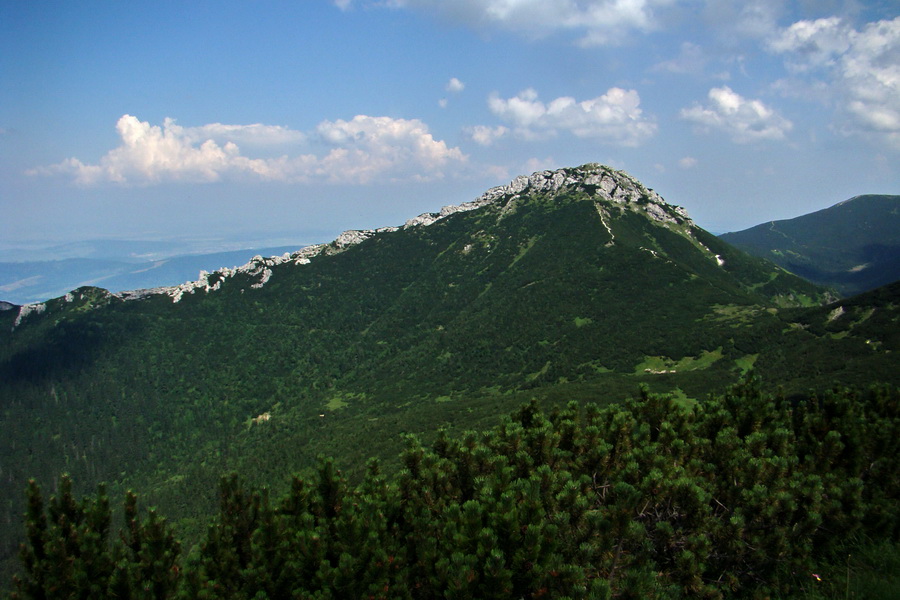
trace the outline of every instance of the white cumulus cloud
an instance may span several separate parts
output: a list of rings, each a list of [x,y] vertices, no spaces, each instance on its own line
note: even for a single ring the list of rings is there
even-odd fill
[[[443,177],[446,169],[465,162],[466,156],[457,148],[448,147],[444,141],[435,140],[422,121],[358,115],[349,121],[323,121],[313,132],[305,133],[278,126],[209,124],[197,127],[183,127],[167,117],[161,126],[156,126],[130,115],[123,115],[116,124],[121,141],[120,145],[107,153],[95,164],[88,164],[76,158],[69,158],[57,164],[28,170],[29,175],[65,175],[81,185],[108,183],[142,185],[165,182],[213,182],[228,178],[249,178],[258,180],[295,182],[324,181],[358,184],[376,180],[427,180]],[[243,154],[237,142],[251,147],[292,145],[296,152],[275,158],[253,158]],[[318,153],[296,151],[312,142],[325,147]]]
[[[805,71],[819,66],[834,65],[834,59],[849,49],[852,29],[844,24],[838,16],[810,21],[799,21],[775,35],[768,43],[768,48],[777,53],[787,53],[791,55],[788,61],[789,68],[799,71]]]
[[[445,87],[446,91],[453,93],[458,93],[462,92],[465,88],[465,84],[457,78],[453,76],[448,82]]]
[[[469,128],[468,132],[472,140],[483,146],[490,146],[498,139],[508,134],[510,130],[504,126],[493,127],[480,125]]]
[[[445,90],[453,94],[459,94],[465,89],[465,85],[462,81],[455,77],[452,77],[445,86]],[[449,102],[447,98],[442,98],[437,102],[441,108],[446,108]]]
[[[377,178],[428,180],[442,177],[445,165],[463,163],[467,157],[457,148],[451,148],[443,141],[435,140],[424,123],[418,119],[409,120],[359,115],[348,121],[325,121],[318,126],[317,131],[321,138],[335,147],[320,161],[319,173],[332,181],[366,183]]]
[[[504,99],[495,94],[488,99],[489,108],[497,117],[513,126],[516,136],[526,139],[540,139],[554,136],[561,132],[566,132],[581,138],[590,138],[610,144],[626,146],[637,146],[654,135],[657,127],[653,120],[643,115],[638,91],[611,88],[603,95],[596,98],[580,101],[564,96],[545,103],[540,100],[536,91],[530,88],[509,99]],[[487,134],[488,130],[483,129],[476,133]]]
[[[704,128],[721,130],[728,134],[736,143],[745,143],[763,140],[782,140],[794,125],[774,110],[758,100],[744,98],[727,86],[718,88],[712,88],[708,94],[709,104],[705,106],[697,104],[680,112],[681,117]]]
[[[178,127],[172,121],[171,128],[177,127],[179,132],[187,138],[195,142],[202,142],[208,139],[226,143],[230,141],[241,145],[268,146],[301,143],[307,138],[304,133],[281,126],[274,126],[261,124],[243,125],[231,125],[215,123],[189,128]]]
[[[814,90],[818,93],[809,95],[834,104],[837,109],[838,129],[847,135],[861,135],[885,140],[893,146],[900,148],[900,17],[867,24],[858,31],[837,17],[811,21],[800,21],[783,30],[769,42],[769,49],[785,57],[786,64],[792,73],[794,79],[782,83],[784,88]]]
[[[225,174],[243,172],[253,173],[265,177],[270,170],[265,161],[251,159],[241,155],[236,143],[228,140],[221,145],[209,136],[200,141],[196,130],[187,130],[177,125],[174,120],[166,118],[162,126],[153,126],[126,113],[117,121],[116,128],[121,139],[121,145],[104,155],[98,164],[86,164],[76,158],[70,158],[56,165],[30,170],[29,174],[47,174],[58,173],[71,175],[78,184],[89,185],[104,182],[127,183],[153,183],[163,181],[217,181]]]

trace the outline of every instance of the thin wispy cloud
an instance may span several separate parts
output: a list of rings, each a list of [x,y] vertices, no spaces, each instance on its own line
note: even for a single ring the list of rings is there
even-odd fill
[[[681,44],[680,51],[678,55],[672,58],[660,62],[653,66],[652,71],[663,71],[681,75],[687,74],[694,75],[698,75],[702,74],[710,59],[704,51],[702,47],[692,42],[686,41]]]
[[[855,32],[838,17],[830,17],[809,21],[799,21],[780,31],[768,40],[767,45],[772,52],[787,55],[786,65],[794,72],[805,72],[819,67],[836,66],[836,58],[850,50],[851,40]]]
[[[264,147],[294,144],[305,142],[307,136],[302,132],[281,126],[276,126],[260,124],[242,125],[233,125],[214,123],[196,127],[180,127],[174,120],[168,119],[165,124],[166,128],[194,142],[201,142],[211,139],[224,143],[233,142],[237,144]]]
[[[578,44],[587,47],[621,44],[632,31],[646,32],[656,28],[655,10],[671,4],[669,0],[455,0],[451,2],[443,0],[388,0],[383,4],[395,8],[409,8],[451,19],[477,29],[498,28],[519,33],[531,38],[542,38],[560,31],[574,33]],[[345,8],[351,4],[350,0],[338,0],[337,5]],[[356,4],[374,4],[363,0],[356,0]]]

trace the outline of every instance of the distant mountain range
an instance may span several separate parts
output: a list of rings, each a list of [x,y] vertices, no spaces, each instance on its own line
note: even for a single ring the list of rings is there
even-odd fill
[[[851,295],[876,288],[900,279],[900,195],[862,195],[839,203],[829,208],[792,219],[768,222],[739,232],[722,234],[719,238],[756,256],[768,259],[782,267],[816,284],[835,289],[843,295]]]
[[[301,245],[254,248],[222,252],[187,254],[171,254],[173,245],[163,242],[120,242],[103,241],[74,244],[43,250],[35,254],[46,259],[21,261],[24,253],[17,254],[19,261],[0,262],[0,299],[17,304],[40,302],[63,295],[69,291],[84,286],[97,286],[115,292],[172,285],[195,280],[201,270],[208,271],[245,264],[255,255],[273,256],[296,251]],[[5,252],[6,257],[15,256],[13,252]]]
[[[283,490],[291,473],[311,467],[319,454],[331,455],[351,478],[362,474],[367,457],[379,457],[386,469],[395,469],[404,433],[432,439],[440,427],[459,430],[482,428],[533,398],[552,408],[571,401],[605,403],[621,400],[644,386],[690,405],[754,371],[767,388],[791,397],[846,384],[898,383],[900,287],[892,285],[837,303],[834,293],[740,250],[698,227],[688,215],[626,173],[593,164],[519,177],[468,202],[415,217],[398,227],[346,232],[333,241],[272,258],[256,257],[243,266],[205,273],[196,281],[135,294],[84,286],[46,302],[0,309],[0,462],[5,485],[0,488],[0,558],[12,559],[21,533],[22,491],[31,476],[49,484],[66,470],[84,490],[108,481],[111,496],[133,487],[177,524],[187,539],[198,539],[216,502],[218,475],[234,470],[254,484]]]

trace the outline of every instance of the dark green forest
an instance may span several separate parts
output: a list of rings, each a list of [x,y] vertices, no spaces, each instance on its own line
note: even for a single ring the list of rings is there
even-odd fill
[[[900,277],[900,195],[869,195],[855,197],[819,211],[791,219],[764,223],[742,231],[723,234],[720,238],[751,254],[765,258],[814,283],[836,289],[843,295],[853,295],[897,281]]]
[[[71,577],[128,597],[156,597],[133,586],[160,578],[160,588],[186,595],[241,593],[291,597],[257,579],[224,582],[214,564],[230,564],[231,577],[304,568],[301,595],[369,596],[340,590],[339,576],[400,593],[430,597],[455,571],[439,560],[479,560],[477,534],[428,520],[468,507],[488,530],[503,488],[527,513],[558,547],[508,536],[500,551],[495,592],[481,587],[475,597],[508,589],[504,574],[536,562],[504,555],[521,542],[549,564],[576,564],[554,589],[551,580],[510,596],[602,594],[652,593],[749,595],[753,589],[806,590],[807,574],[768,571],[748,557],[757,542],[742,537],[744,567],[726,566],[726,549],[697,546],[704,527],[710,544],[724,543],[721,520],[762,518],[759,498],[737,512],[754,477],[789,478],[759,484],[797,495],[820,514],[792,539],[798,561],[842,561],[821,536],[844,505],[802,477],[832,477],[816,469],[842,469],[840,487],[864,484],[835,541],[892,545],[893,532],[871,520],[897,501],[896,486],[839,462],[818,463],[810,449],[834,429],[846,454],[871,452],[867,468],[886,458],[867,445],[879,439],[865,419],[888,413],[900,381],[900,282],[847,299],[736,249],[702,229],[628,175],[597,165],[532,175],[527,187],[501,189],[489,203],[424,224],[352,235],[359,243],[333,242],[279,265],[262,259],[236,273],[214,273],[175,300],[165,293],[122,296],[89,286],[40,305],[0,310],[0,577],[7,583],[15,570],[40,588],[57,560],[88,562]],[[745,464],[708,421],[718,409],[749,419],[726,399],[746,396],[749,411],[760,410],[761,442],[746,451],[768,461],[783,452],[789,466],[754,475],[732,475],[729,470]],[[527,474],[517,453],[501,445],[497,419],[524,406],[549,430],[570,421],[574,438],[564,443],[547,433],[549,458],[536,455]],[[656,468],[642,436],[658,455],[684,453],[660,470],[667,485],[683,476],[692,482],[691,509],[665,518],[675,534],[650,522],[667,514],[644,479]],[[621,438],[597,417],[634,420],[633,457],[602,474],[616,484],[600,488],[582,462]],[[676,448],[660,447],[646,411],[655,406],[666,414]],[[326,552],[329,568],[309,565],[289,532],[299,539],[326,530],[328,542],[303,542],[303,552]],[[399,569],[359,574],[367,555],[382,546]],[[810,432],[790,421],[802,405],[826,421]],[[850,406],[858,398],[861,423],[828,413],[824,406]],[[698,563],[681,574],[677,556],[686,547]],[[359,541],[366,510],[372,512],[371,541]],[[252,550],[257,529],[272,537],[266,550]],[[409,463],[419,452],[431,491]],[[554,492],[523,500],[532,486],[547,484]],[[442,545],[427,547],[415,539],[441,534]],[[736,430],[738,450],[753,433],[722,423]],[[755,384],[723,394],[754,372]],[[336,497],[316,500],[322,487],[334,486]],[[885,432],[897,426],[890,416],[877,416]],[[649,532],[647,548],[636,544],[641,526]],[[23,573],[19,546],[32,548]],[[561,493],[584,509],[554,503]],[[769,521],[748,527],[746,533],[768,531]],[[410,435],[429,451],[405,448]],[[670,549],[654,541],[678,534]],[[381,476],[366,467],[377,459]],[[96,558],[72,558],[82,549]],[[516,572],[513,590],[525,590]]]
[[[274,497],[268,488],[249,486],[236,475],[224,477],[219,486],[219,507],[202,542],[191,547],[179,540],[165,518],[152,509],[140,512],[134,493],[126,494],[119,533],[112,525],[110,500],[105,490],[78,499],[67,476],[48,500],[34,481],[28,486],[27,541],[21,548],[22,566],[11,598],[423,598],[891,598],[900,586],[900,504],[900,390],[883,386],[860,392],[842,389],[802,399],[787,399],[762,392],[753,378],[703,402],[687,406],[672,396],[646,393],[607,408],[576,403],[545,413],[534,403],[527,404],[486,432],[440,433],[429,448],[410,435],[397,473],[385,476],[374,459],[359,484],[349,483],[332,459],[321,458],[314,473],[292,479],[288,493]]]

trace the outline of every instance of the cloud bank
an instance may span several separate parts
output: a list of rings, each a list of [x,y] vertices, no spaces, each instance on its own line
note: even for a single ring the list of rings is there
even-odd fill
[[[474,28],[497,27],[537,38],[547,36],[559,31],[573,32],[580,36],[578,43],[584,46],[613,45],[621,43],[631,31],[648,31],[656,28],[654,9],[672,3],[667,0],[426,0],[387,0],[385,5],[396,8],[410,8],[445,17]],[[345,10],[352,4],[351,0],[335,0],[336,5]],[[367,4],[362,0],[357,0],[357,4]]]
[[[680,117],[698,125],[703,129],[715,129],[725,132],[737,143],[746,143],[767,140],[782,140],[794,125],[774,110],[758,100],[747,99],[736,93],[727,86],[719,88],[712,88],[708,94],[709,103],[706,107],[697,104],[680,112]]]
[[[210,182],[237,178],[298,183],[316,181],[353,184],[363,184],[378,180],[413,180],[426,181],[443,177],[446,169],[456,167],[467,160],[459,148],[451,148],[443,141],[435,140],[422,121],[358,115],[351,120],[324,121],[310,134],[278,126],[209,124],[197,127],[183,127],[167,117],[161,126],[152,125],[131,115],[123,115],[115,125],[122,143],[106,154],[95,164],[87,164],[74,157],[57,164],[28,170],[29,176],[60,175],[71,177],[77,184],[87,186],[105,183],[140,185],[168,182]],[[326,149],[318,154],[299,152],[274,158],[251,158],[243,153],[238,143],[253,147],[266,147],[290,145],[305,147],[314,143]]]
[[[553,137],[562,132],[582,138],[591,138],[603,143],[625,146],[638,146],[656,133],[656,122],[644,116],[640,107],[640,97],[636,91],[610,87],[607,93],[596,98],[580,101],[566,96],[557,98],[547,103],[540,101],[535,90],[530,88],[509,99],[504,99],[495,94],[489,97],[488,104],[491,112],[514,128],[478,126],[471,130],[473,140],[483,145],[489,145],[499,138],[511,132],[519,138],[532,140]]]
[[[881,139],[900,149],[900,17],[870,23],[858,31],[837,16],[809,21],[800,21],[783,30],[769,41],[768,50],[783,56],[792,77],[781,82],[781,88],[808,95],[814,90],[814,96],[834,104],[838,117],[838,130],[847,135],[859,135]]]

